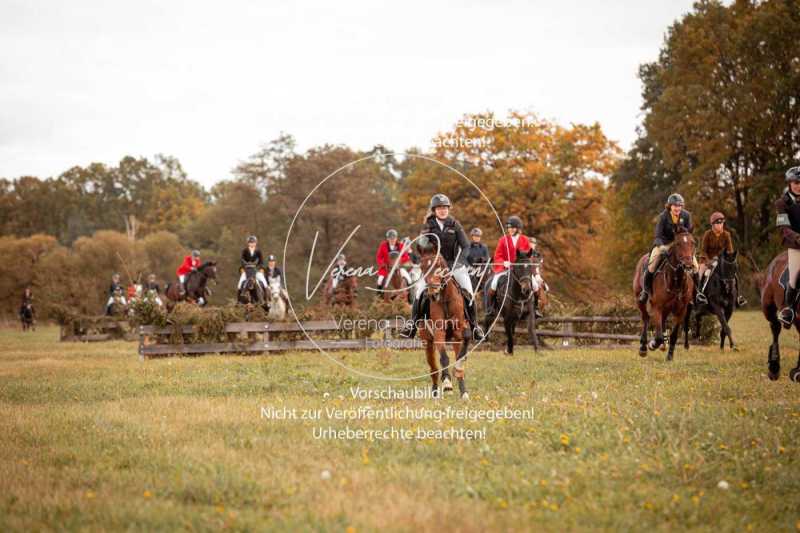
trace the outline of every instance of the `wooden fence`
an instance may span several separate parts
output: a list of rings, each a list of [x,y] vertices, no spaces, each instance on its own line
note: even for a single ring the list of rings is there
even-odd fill
[[[285,334],[339,332],[339,324],[333,320],[301,322],[248,322],[227,324],[224,331],[229,342],[191,342],[196,326],[182,326],[180,330],[171,327],[141,326],[139,330],[139,353],[141,359],[152,357],[172,355],[196,355],[212,353],[234,353],[247,354],[296,350],[336,350],[343,349],[354,350],[384,348],[399,349],[422,349],[424,344],[417,338],[412,340],[395,338],[393,334],[403,323],[399,320],[380,320],[380,338],[331,338],[312,341],[307,339],[284,339]],[[527,331],[530,343],[535,349],[551,347],[545,344],[542,338],[561,339],[560,347],[575,347],[575,339],[625,342],[638,341],[639,335],[588,331],[575,331],[575,324],[632,324],[639,321],[638,317],[577,316],[573,317],[548,317],[527,320]],[[493,340],[503,339],[502,318],[492,330]],[[539,329],[540,324],[560,324],[560,329]],[[525,331],[520,324],[519,332]]]
[[[189,340],[194,333],[194,326],[183,326],[179,331],[170,327],[140,326],[139,331],[139,351],[140,359],[177,354],[237,353],[241,354],[285,351],[290,350],[313,350],[318,349],[331,350],[344,349],[355,350],[381,348],[404,349],[420,349],[424,345],[417,339],[394,339],[392,333],[399,326],[396,321],[384,320],[380,322],[381,338],[327,339],[319,339],[312,342],[308,339],[292,340],[281,339],[282,334],[309,332],[339,332],[339,326],[333,319],[324,321],[288,322],[255,322],[231,323],[225,326],[225,333],[231,342],[203,343],[169,343],[169,339],[177,335]]]

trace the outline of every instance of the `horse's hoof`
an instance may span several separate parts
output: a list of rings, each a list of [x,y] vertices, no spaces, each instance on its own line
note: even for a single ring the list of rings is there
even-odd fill
[[[469,400],[469,394],[467,392],[463,392],[465,393],[462,393],[461,398],[462,400],[467,401]]]
[[[673,361],[673,356],[672,354],[668,354],[666,358],[666,361],[669,362]]]
[[[504,354],[508,356],[513,356],[513,352],[509,352],[508,350],[504,350]]]
[[[642,357],[646,357],[648,354],[647,348],[645,347],[640,347],[639,352],[639,356]]]
[[[442,384],[442,389],[444,392],[448,392],[453,390],[452,382],[451,381],[449,377],[445,377]]]
[[[655,342],[651,340],[648,344],[647,346],[650,351],[653,351],[657,349],[658,347]]]
[[[791,369],[789,373],[789,377],[790,381],[798,383],[800,383],[800,367],[796,367],[792,369]]]
[[[770,380],[775,381],[779,379],[780,373],[780,365],[775,365],[769,364],[768,367],[768,376]]]
[[[441,392],[439,388],[433,388],[431,397],[434,399],[439,399],[441,396]]]
[[[662,343],[659,347],[659,349],[663,352],[664,350],[665,352],[667,348],[666,343]]]
[[[739,346],[734,344],[731,348],[732,351],[737,352],[739,351]]]

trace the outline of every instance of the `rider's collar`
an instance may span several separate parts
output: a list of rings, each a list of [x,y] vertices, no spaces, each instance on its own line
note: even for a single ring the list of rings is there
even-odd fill
[[[786,192],[786,193],[789,197],[793,203],[798,203],[798,198],[792,193],[790,188],[787,187]]]

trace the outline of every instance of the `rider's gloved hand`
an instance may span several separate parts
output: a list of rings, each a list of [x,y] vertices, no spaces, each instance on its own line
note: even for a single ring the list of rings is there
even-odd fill
[[[511,262],[509,261],[505,261],[504,260],[503,265],[505,268],[509,268],[511,266]]]

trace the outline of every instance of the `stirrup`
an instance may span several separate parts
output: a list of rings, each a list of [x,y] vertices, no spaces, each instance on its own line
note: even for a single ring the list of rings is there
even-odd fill
[[[701,292],[697,292],[696,297],[697,298],[695,298],[697,302],[703,304],[707,304],[708,300],[706,296]]]

